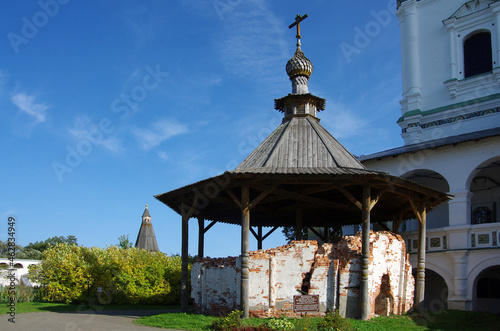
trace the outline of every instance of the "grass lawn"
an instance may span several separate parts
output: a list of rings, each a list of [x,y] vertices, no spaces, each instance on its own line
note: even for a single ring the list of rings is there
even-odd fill
[[[349,319],[351,326],[360,331],[382,331],[389,330],[393,331],[402,330],[440,330],[444,331],[467,330],[496,331],[500,330],[500,320],[496,315],[478,312],[453,311],[452,310],[435,313],[417,314],[411,314],[400,316],[380,317],[374,318],[368,321],[364,321]],[[216,318],[214,317],[201,315],[180,313],[170,313],[144,317],[138,319],[135,323],[151,326],[187,330],[209,330],[209,326]],[[305,319],[291,319],[296,326],[295,330],[315,330],[320,318],[307,318]],[[244,321],[244,325],[258,325],[263,323],[267,320],[252,318]]]
[[[83,311],[92,310],[96,311],[105,310],[150,310],[173,309],[178,309],[181,307],[179,306],[151,305],[117,305],[95,306],[91,306],[89,310],[85,304],[73,304],[51,303],[41,303],[32,302],[28,303],[16,303],[16,314],[21,313],[43,312],[52,311],[50,312],[65,311]],[[3,302],[0,306],[0,314],[7,314],[9,311],[9,307]]]

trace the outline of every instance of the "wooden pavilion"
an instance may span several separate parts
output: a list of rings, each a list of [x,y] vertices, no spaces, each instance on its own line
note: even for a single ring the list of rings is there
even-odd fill
[[[327,228],[338,225],[362,224],[362,251],[363,259],[360,298],[361,318],[367,320],[370,302],[368,296],[369,232],[372,223],[377,223],[389,231],[384,222],[393,221],[393,231],[397,232],[402,220],[416,217],[419,222],[419,241],[415,304],[417,309],[424,300],[426,213],[449,200],[446,194],[420,184],[381,172],[367,169],[318,123],[317,112],[324,110],[325,100],[308,93],[308,81],[313,69],[312,63],[302,53],[300,41],[300,20],[306,17],[297,16],[297,50],[285,67],[292,83],[292,93],[275,101],[275,108],[284,114],[283,123],[250,154],[236,169],[166,193],[154,196],[182,216],[182,260],[181,305],[182,311],[187,311],[188,297],[188,223],[191,218],[197,218],[199,229],[198,256],[203,257],[204,235],[217,221],[241,226],[241,308],[245,317],[249,317],[249,235],[254,235],[261,250],[263,240],[279,227],[294,226],[299,237],[304,226],[315,232],[317,228]],[[264,234],[264,228],[270,229]]]

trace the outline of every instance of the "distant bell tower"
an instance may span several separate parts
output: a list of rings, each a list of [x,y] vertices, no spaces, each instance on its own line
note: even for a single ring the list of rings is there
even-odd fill
[[[158,252],[159,250],[156,238],[151,221],[151,217],[148,209],[148,205],[146,203],[145,209],[142,216],[142,222],[137,238],[135,245],[136,248],[143,249],[154,252]]]

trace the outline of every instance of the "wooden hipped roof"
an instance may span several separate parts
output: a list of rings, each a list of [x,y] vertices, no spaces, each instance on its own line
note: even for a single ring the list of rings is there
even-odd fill
[[[261,168],[343,168],[365,169],[365,167],[351,154],[325,129],[320,125],[318,119],[311,116],[304,116],[300,117],[293,117],[285,121],[250,154],[235,170],[238,171],[246,169]]]

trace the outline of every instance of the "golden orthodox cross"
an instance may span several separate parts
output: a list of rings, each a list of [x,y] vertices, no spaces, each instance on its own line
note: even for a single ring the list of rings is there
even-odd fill
[[[297,35],[296,37],[298,41],[299,41],[301,37],[300,32],[300,22],[304,20],[304,19],[308,17],[308,14],[306,14],[302,16],[301,15],[297,15],[295,19],[295,22],[290,25],[289,27],[290,29],[294,27],[295,26],[297,26]]]

